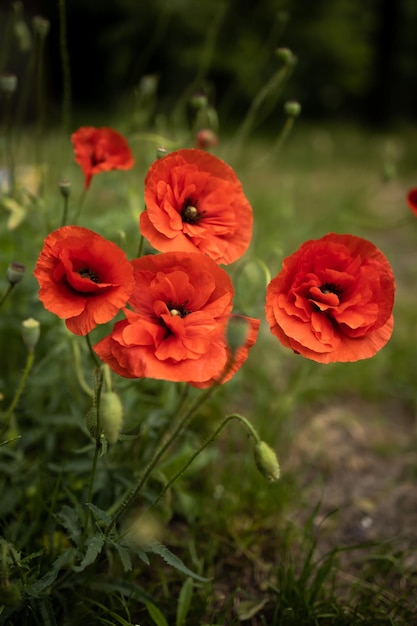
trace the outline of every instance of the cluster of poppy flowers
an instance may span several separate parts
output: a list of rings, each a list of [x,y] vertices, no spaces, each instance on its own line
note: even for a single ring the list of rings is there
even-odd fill
[[[139,220],[140,232],[158,252],[129,261],[121,248],[91,230],[77,226],[62,226],[46,238],[34,272],[40,286],[39,296],[46,309],[64,319],[69,330],[78,335],[86,335],[98,324],[109,322],[122,310],[125,319],[116,322],[111,332],[94,346],[95,353],[118,374],[130,378],[146,377],[174,381],[186,381],[195,386],[204,387],[229,380],[245,361],[251,346],[256,342],[260,320],[233,313],[233,283],[223,267],[239,259],[249,247],[253,226],[252,208],[233,169],[215,156],[199,149],[182,149],[155,160],[145,177],[145,209]],[[359,237],[331,233],[318,240],[305,242],[296,252],[284,260],[282,269],[267,287],[265,312],[271,331],[283,345],[308,358],[321,362],[354,361],[372,356],[383,347],[391,336],[393,326],[394,276],[387,259],[373,244]],[[87,189],[94,174],[113,169],[129,169],[133,164],[133,157],[125,139],[113,130],[88,128],[79,129],[72,137],[76,160],[83,170]],[[228,327],[235,323],[244,328],[242,340],[236,347],[228,342]]]

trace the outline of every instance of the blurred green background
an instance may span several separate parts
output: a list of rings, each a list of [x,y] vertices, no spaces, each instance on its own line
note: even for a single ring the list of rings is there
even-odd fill
[[[285,94],[301,101],[305,120],[328,116],[381,125],[417,118],[417,3],[413,0],[317,0],[313,2],[294,0],[190,0],[157,0],[150,2],[129,0],[66,0],[67,32],[70,57],[73,104],[78,108],[99,107],[104,112],[117,109],[146,76],[153,75],[158,86],[158,106],[165,112],[190,85],[206,92],[219,112],[223,124],[232,124],[240,118],[252,100],[276,69],[277,61],[274,51],[279,46],[289,47],[298,57],[298,63]],[[25,21],[37,14],[47,17],[52,23],[48,40],[48,88],[51,98],[50,115],[58,114],[62,90],[62,80],[59,50],[59,0],[26,0],[23,4]],[[0,69],[20,73],[25,63],[20,38],[14,41],[14,51]],[[7,11],[15,3],[3,1],[0,15],[1,31],[5,32]],[[266,123],[275,117],[272,109]]]

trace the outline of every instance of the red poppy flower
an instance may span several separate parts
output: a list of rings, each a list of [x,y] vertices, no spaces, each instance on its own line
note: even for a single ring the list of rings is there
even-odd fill
[[[197,252],[205,253],[217,263],[229,264],[241,257],[248,247],[252,236],[253,219],[251,207],[243,192],[240,182],[232,168],[216,157],[204,151],[193,149],[184,149],[172,153],[154,162],[147,174],[145,181],[145,199],[146,209],[140,216],[140,231],[157,250],[165,252],[172,251]]]
[[[394,301],[395,282],[392,270],[385,256],[369,241],[350,235],[340,235],[331,233],[318,240],[305,242],[296,252],[284,260],[282,270],[268,285],[266,299],[266,316],[272,333],[286,346],[308,358],[322,363],[355,361],[371,357],[385,345],[392,334],[393,324],[392,310]]]
[[[417,188],[412,188],[408,193],[407,198],[407,202],[410,209],[417,217]]]
[[[229,354],[225,333],[232,306],[233,286],[227,273],[208,257],[198,253],[171,252],[157,255],[148,255],[132,261],[136,283],[135,289],[129,301],[134,311],[125,309],[126,320],[116,323],[111,334],[98,343],[94,348],[98,356],[118,374],[130,378],[146,377],[174,381],[185,381],[203,386],[218,378],[226,367]]]
[[[34,274],[40,285],[39,297],[46,309],[64,319],[69,330],[78,335],[87,335],[97,324],[109,322],[127,302],[134,288],[133,268],[122,250],[115,244],[105,239],[93,231],[77,226],[64,226],[53,232],[46,238],[35,268]]]
[[[73,133],[71,139],[73,144],[75,157],[76,162],[80,165],[85,177],[85,187],[87,190],[90,185],[93,175],[106,171],[117,170],[128,170],[134,165],[134,159],[128,144],[122,135],[110,128],[81,127],[77,131]]]

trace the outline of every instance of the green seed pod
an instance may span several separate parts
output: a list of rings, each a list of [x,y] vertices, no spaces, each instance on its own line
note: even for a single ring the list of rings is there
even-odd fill
[[[280,468],[275,451],[267,444],[263,441],[258,441],[255,445],[254,452],[255,462],[259,471],[268,481],[273,482],[280,478]]]
[[[295,117],[294,118],[299,116],[301,112],[301,106],[299,102],[294,100],[289,100],[291,101],[287,101],[284,105],[284,110],[287,116],[291,117]]]
[[[101,394],[100,405],[100,415],[102,431],[109,443],[112,444],[116,442],[121,431],[123,420],[123,407],[119,396],[113,392],[105,392]]]
[[[16,262],[11,262],[7,269],[7,279],[10,285],[14,285],[18,283],[22,279],[25,272],[25,267],[22,263]]]
[[[34,349],[39,339],[40,335],[40,325],[39,321],[32,318],[28,318],[22,322],[22,334],[23,340],[29,352],[33,352]]]

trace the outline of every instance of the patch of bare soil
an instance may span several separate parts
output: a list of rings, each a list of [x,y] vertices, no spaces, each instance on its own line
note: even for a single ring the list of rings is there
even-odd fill
[[[377,541],[378,545],[341,553],[341,583],[348,589],[364,570],[365,563],[372,557],[375,571],[376,555],[383,569],[384,563],[390,565],[385,583],[391,587],[391,594],[396,589],[414,594],[417,610],[417,450],[416,425],[399,406],[380,407],[362,402],[350,403],[344,406],[331,406],[309,418],[293,445],[292,469],[300,476],[306,500],[313,505],[321,501],[319,513],[315,520],[317,526],[318,552],[323,554],[335,548]],[[311,510],[300,513],[302,523]]]

